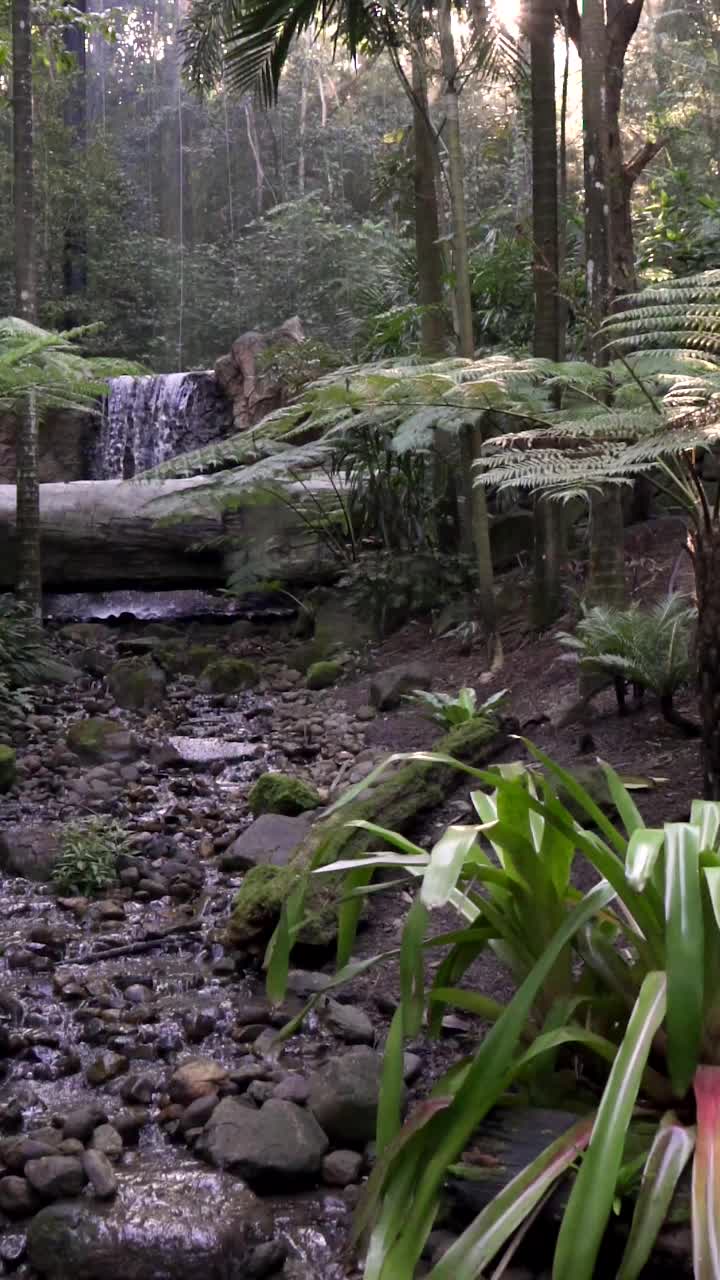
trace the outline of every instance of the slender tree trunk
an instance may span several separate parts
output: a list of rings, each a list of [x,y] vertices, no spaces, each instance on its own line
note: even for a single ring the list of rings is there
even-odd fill
[[[433,158],[434,142],[431,135],[424,54],[419,38],[414,38],[411,49],[413,108],[415,235],[418,282],[418,298],[421,308],[421,352],[425,357],[441,356],[446,348],[446,334],[443,310],[442,257],[439,241],[438,211]]]
[[[464,489],[458,501],[461,548],[466,555],[471,558],[475,567],[480,616],[491,638],[496,639],[497,625],[493,569],[486,495],[484,487],[474,483],[474,464],[481,455],[483,440],[481,428],[468,426],[463,430],[461,438],[461,481]]]
[[[457,79],[457,62],[451,20],[451,0],[438,0],[438,23],[444,84],[445,128],[447,143],[449,184],[453,227],[452,234],[454,279],[459,353],[468,358],[472,358],[474,351],[473,319],[469,272],[469,263],[464,181],[464,161],[461,141]]]
[[[590,559],[587,597],[590,605],[601,604],[622,607],[625,597],[624,538],[623,514],[620,489],[614,485],[592,496],[590,507]]]
[[[698,610],[697,652],[699,705],[702,730],[702,755],[705,799],[720,800],[720,532],[716,531],[691,536],[691,550],[694,562]]]
[[[308,95],[310,76],[310,50],[307,46],[303,50],[304,59],[301,77],[301,88],[299,118],[297,186],[298,194],[301,198],[305,195],[306,179],[306,144]]]
[[[30,0],[13,0],[12,14],[13,30],[13,127],[14,149],[14,222],[15,306],[17,315],[32,322],[36,321],[36,281],[33,152],[32,56],[31,41],[31,17]]]
[[[35,227],[33,173],[33,122],[31,17],[30,0],[13,0],[12,16],[13,64],[14,185],[15,273],[15,303],[18,316],[32,322],[36,320],[37,301],[36,296]],[[18,416],[16,440],[17,597],[36,616],[41,617],[41,569],[39,528],[38,427],[35,399],[31,392],[23,410]]]
[[[77,327],[84,318],[82,314],[83,299],[87,289],[87,209],[83,193],[77,192],[68,216],[64,239],[63,268],[63,285],[66,304],[64,324],[68,328]],[[64,50],[75,60],[68,86],[64,110],[64,122],[70,133],[75,165],[84,165],[87,146],[87,91],[85,30],[81,23],[69,23],[64,29],[63,36]],[[87,13],[87,0],[77,0],[75,7],[82,14]]]

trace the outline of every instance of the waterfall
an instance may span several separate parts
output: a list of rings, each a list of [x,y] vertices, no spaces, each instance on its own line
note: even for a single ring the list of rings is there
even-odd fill
[[[109,394],[90,462],[90,479],[130,478],[188,450],[199,447],[226,434],[231,424],[231,408],[217,384],[214,375],[207,371],[138,377],[123,376],[111,379]]]

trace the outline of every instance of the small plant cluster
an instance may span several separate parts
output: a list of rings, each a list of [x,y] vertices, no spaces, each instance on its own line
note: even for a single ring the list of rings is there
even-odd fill
[[[603,606],[585,609],[574,634],[559,633],[558,640],[577,657],[581,671],[586,674],[606,676],[613,681],[620,712],[625,712],[627,690],[632,687],[635,702],[641,702],[647,689],[657,697],[664,717],[692,737],[699,733],[699,727],[682,717],[674,708],[674,696],[692,679],[692,649],[697,620],[697,609],[686,596],[672,593],[648,610],[636,604],[624,610]]]
[[[504,689],[492,695],[478,706],[476,691],[469,687],[462,687],[457,695],[420,690],[415,690],[405,698],[427,714],[432,721],[448,729],[475,719],[494,717],[503,710],[508,698],[508,690]]]
[[[118,859],[129,852],[129,842],[127,834],[119,823],[100,817],[73,822],[66,826],[61,837],[60,856],[53,873],[54,884],[60,892],[83,896],[87,896],[106,889],[116,882]]]
[[[34,617],[20,607],[9,597],[0,601],[0,713],[25,712],[31,710],[30,686],[59,676],[60,667],[50,654],[41,629]]]

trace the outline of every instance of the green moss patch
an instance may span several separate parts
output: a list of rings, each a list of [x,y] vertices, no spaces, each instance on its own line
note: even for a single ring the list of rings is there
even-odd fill
[[[16,752],[12,747],[5,745],[0,745],[0,792],[6,792],[11,788],[14,783],[16,775]]]
[[[279,773],[268,772],[262,775],[254,785],[249,794],[248,801],[251,812],[256,817],[266,813],[295,816],[317,808],[322,804],[321,799],[315,788],[300,779]]]
[[[258,675],[255,666],[249,661],[242,659],[228,657],[217,659],[208,664],[203,671],[201,681],[203,687],[214,693],[233,693],[256,685],[258,681]]]

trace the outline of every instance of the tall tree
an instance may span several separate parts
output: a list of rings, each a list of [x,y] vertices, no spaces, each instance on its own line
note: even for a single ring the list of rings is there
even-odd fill
[[[15,300],[17,316],[34,323],[37,309],[36,284],[34,184],[33,177],[33,109],[31,7],[30,0],[13,0],[12,11],[14,192]],[[16,592],[20,600],[37,616],[41,611],[41,570],[39,524],[38,425],[35,398],[31,390],[22,411],[17,416],[16,439],[16,526],[17,560]]]
[[[420,344],[422,355],[429,357],[440,355],[445,350],[446,335],[443,303],[442,260],[440,241],[437,189],[435,179],[434,153],[435,143],[430,119],[424,46],[421,31],[417,27],[411,34],[411,77],[413,120],[413,141],[414,223],[417,269],[418,297],[421,309],[420,320]]]
[[[472,359],[474,352],[473,320],[470,283],[465,195],[464,162],[461,138],[459,110],[458,69],[452,25],[451,0],[438,0],[438,27],[444,90],[445,130],[448,158],[448,173],[452,222],[453,265],[455,307],[458,330],[458,347],[461,355]]]
[[[75,9],[80,18],[65,25],[63,33],[64,50],[73,58],[73,65],[64,103],[64,122],[70,133],[72,148],[76,161],[84,161],[87,145],[87,79],[86,34],[83,19],[87,12],[87,0],[76,0]],[[73,328],[81,322],[82,317],[78,306],[87,290],[87,207],[83,192],[76,190],[67,217],[64,240],[63,285],[66,302],[65,321],[66,328]]]
[[[535,356],[557,361],[561,355],[559,280],[558,163],[555,72],[555,0],[530,0],[523,15],[530,48],[531,81],[532,190],[534,317],[533,352]],[[536,498],[534,514],[534,561],[533,620],[538,627],[549,626],[561,612],[562,600],[561,577],[565,553],[565,521],[562,507],[541,497]]]

